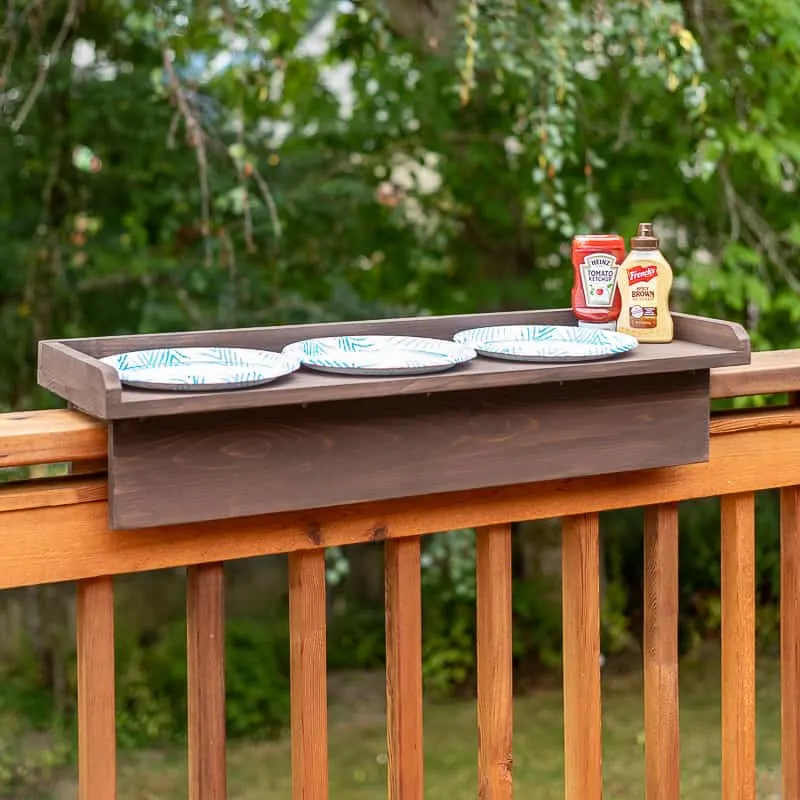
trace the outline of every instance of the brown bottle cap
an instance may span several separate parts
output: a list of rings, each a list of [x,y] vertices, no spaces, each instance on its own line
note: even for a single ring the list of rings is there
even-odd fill
[[[653,250],[659,248],[659,240],[654,233],[654,227],[652,223],[639,223],[637,231],[637,235],[631,238],[631,245],[632,249],[641,250]]]

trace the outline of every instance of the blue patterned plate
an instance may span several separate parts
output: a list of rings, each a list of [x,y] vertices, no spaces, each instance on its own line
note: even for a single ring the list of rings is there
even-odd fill
[[[368,376],[417,375],[446,370],[475,358],[477,353],[470,347],[450,341],[415,337],[366,335],[317,338],[290,344],[283,349],[284,354],[300,360],[302,364],[317,371]]]
[[[519,361],[548,363],[559,362],[580,362],[606,359],[632,351],[638,346],[638,341],[632,336],[607,330],[562,326],[540,325],[512,325],[471,329],[459,332],[453,337],[455,341],[472,347],[482,355],[493,358]]]
[[[107,357],[100,360],[117,369],[122,383],[131,387],[158,390],[185,391],[212,391],[245,388],[267,383],[297,370],[300,365],[298,360],[279,353],[246,348],[210,347],[170,348],[135,351]]]

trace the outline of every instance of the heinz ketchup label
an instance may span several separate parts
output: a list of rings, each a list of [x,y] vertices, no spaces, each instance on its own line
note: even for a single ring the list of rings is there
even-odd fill
[[[605,253],[594,253],[585,257],[583,262],[580,266],[581,277],[587,306],[611,307],[617,285],[617,279],[619,266],[614,255]]]
[[[572,260],[574,272],[574,280],[572,292],[572,306],[574,314],[579,323],[605,326],[616,321],[619,315],[621,306],[621,298],[618,286],[618,275],[620,266],[625,257],[625,243],[621,236],[613,234],[575,236],[572,245]]]

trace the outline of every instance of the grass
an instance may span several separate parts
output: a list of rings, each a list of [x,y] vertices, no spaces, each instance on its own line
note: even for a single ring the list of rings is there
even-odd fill
[[[370,800],[386,796],[386,757],[382,675],[332,675],[330,719],[330,794],[333,799]],[[684,662],[681,667],[681,745],[682,795],[692,800],[720,800],[720,686],[718,653],[711,652]],[[611,666],[604,671],[603,688],[604,797],[608,800],[641,799],[644,795],[643,721],[641,675],[636,671],[621,671]],[[563,775],[561,691],[553,687],[516,700],[514,710],[514,760],[515,796],[545,800],[563,799]],[[431,800],[457,800],[476,797],[476,731],[474,701],[425,704],[425,745],[426,799]],[[260,743],[232,742],[229,746],[229,797],[233,800],[282,800],[290,796],[289,769],[290,749],[288,741]],[[123,755],[120,772],[120,800],[181,800],[187,796],[185,754],[177,751]],[[757,682],[759,799],[779,800],[780,760],[778,667],[774,659],[760,662]],[[58,800],[75,798],[74,783],[64,785],[56,795]]]

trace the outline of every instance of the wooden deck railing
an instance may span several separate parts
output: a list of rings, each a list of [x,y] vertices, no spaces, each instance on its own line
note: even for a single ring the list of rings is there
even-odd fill
[[[294,800],[323,800],[328,797],[325,548],[379,540],[385,544],[386,662],[389,796],[393,800],[423,799],[420,537],[432,531],[477,527],[477,681],[479,797],[494,800],[512,797],[511,521],[563,517],[563,578],[565,793],[568,800],[595,800],[602,791],[598,511],[646,505],[644,660],[645,752],[648,800],[677,800],[679,793],[678,648],[678,502],[693,498],[722,497],[722,798],[755,800],[755,701],[754,492],[781,488],[781,645],[783,798],[800,799],[800,409],[790,404],[779,408],[723,413],[713,418],[708,463],[616,475],[509,486],[489,490],[193,525],[122,532],[107,528],[106,437],[104,426],[69,410],[0,415],[0,467],[66,462],[73,464],[71,476],[7,484],[0,489],[0,589],[77,580],[77,643],[80,797],[84,800],[112,800],[116,795],[113,575],[187,565],[189,792],[191,800],[221,800],[226,797],[224,638],[224,561],[277,553],[289,553],[292,793]],[[711,376],[714,397],[800,391],[800,350],[755,355],[751,367],[721,369]]]

